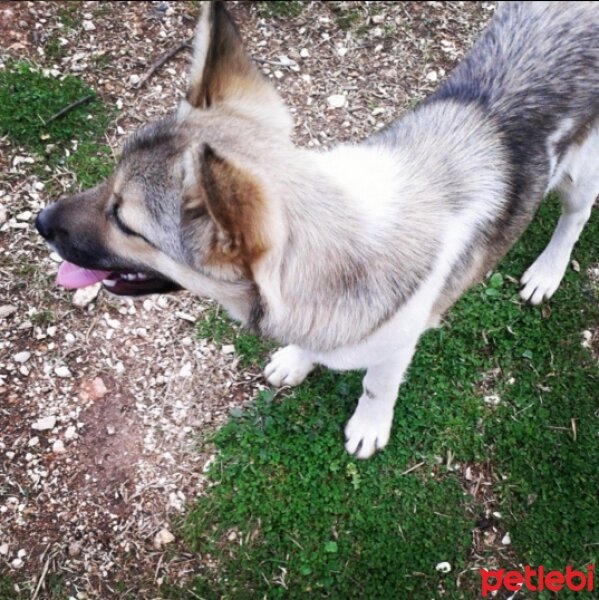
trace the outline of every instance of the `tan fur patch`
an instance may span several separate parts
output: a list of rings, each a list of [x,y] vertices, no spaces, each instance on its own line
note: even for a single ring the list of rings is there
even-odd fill
[[[215,239],[208,260],[208,264],[216,264],[230,263],[242,268],[251,277],[252,266],[268,249],[262,230],[262,217],[264,213],[264,197],[256,180],[248,173],[244,172],[217,155],[209,146],[205,144],[201,169],[202,182],[206,196],[206,207],[216,225]],[[195,205],[195,211],[201,210],[200,205]]]

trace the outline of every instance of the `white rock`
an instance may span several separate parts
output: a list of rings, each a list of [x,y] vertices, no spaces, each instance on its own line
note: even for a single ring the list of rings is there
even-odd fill
[[[18,557],[20,558],[24,558],[27,554],[27,553],[24,549],[20,549],[17,554]]]
[[[10,460],[12,460],[15,456],[16,455],[15,452],[11,451],[7,451],[6,453],[6,457]]]
[[[159,550],[163,546],[173,542],[175,540],[175,536],[167,529],[163,529],[157,533],[154,538],[154,547]]]
[[[85,307],[95,300],[102,286],[101,282],[82,288],[78,289],[73,296],[72,303],[76,306],[81,307]]]
[[[37,420],[32,426],[32,428],[39,431],[43,431],[50,430],[54,428],[56,423],[56,416],[47,416],[49,417],[44,417]]]
[[[12,568],[15,569],[19,569],[23,567],[24,563],[20,558],[15,558],[11,563]]]
[[[328,105],[333,108],[341,108],[347,105],[347,97],[342,94],[335,94],[328,97],[327,100]]]
[[[499,396],[497,395],[489,395],[484,397],[484,401],[487,405],[491,406],[495,406],[499,405],[501,401]]]
[[[28,441],[28,446],[31,447],[37,446],[39,443],[39,439],[37,436],[32,438]]]
[[[16,219],[20,221],[30,221],[33,216],[33,215],[32,211],[24,211],[16,215]]]
[[[183,378],[187,378],[191,376],[192,372],[192,365],[189,361],[180,369],[179,373],[179,377]]]
[[[436,82],[438,79],[438,73],[434,70],[427,73],[426,78],[428,81],[432,82]]]
[[[88,20],[83,20],[82,23],[83,29],[86,31],[92,31],[96,29],[96,28],[93,22]]]
[[[61,378],[67,378],[71,376],[70,370],[65,366],[58,366],[56,367],[55,367],[54,371],[57,376]]]
[[[50,259],[55,262],[58,263],[62,263],[63,261],[62,257],[57,253],[56,252],[52,252],[50,255]]]
[[[300,57],[304,58],[308,58],[310,57],[310,53],[308,49],[306,48],[302,48],[300,52]]]
[[[342,58],[347,54],[348,50],[348,48],[346,47],[338,47],[336,51],[338,56],[341,58]]]
[[[444,561],[439,563],[436,566],[436,570],[442,573],[448,573],[450,572],[452,568],[449,562]]]
[[[501,539],[503,545],[510,545],[511,543],[511,537],[509,532],[508,532],[503,536],[502,541]]]
[[[67,333],[65,336],[65,342],[70,345],[74,343],[76,338],[75,337],[72,333]]]
[[[9,317],[17,311],[17,307],[16,306],[8,305],[2,305],[4,306],[0,306],[0,319]]]
[[[227,345],[223,345],[222,347],[222,350],[223,354],[229,355],[230,354],[234,354],[235,350],[235,346],[231,344]]]
[[[110,318],[106,320],[107,325],[111,328],[116,330],[121,328],[121,322],[116,319],[112,319]]]
[[[140,81],[141,78],[137,75],[136,74],[132,74],[129,78],[129,83],[132,85],[137,85]]]
[[[107,434],[113,436],[111,435],[115,435],[116,431],[115,427],[111,425],[108,425],[106,428]]]
[[[24,363],[28,361],[31,356],[31,353],[27,351],[23,351],[18,353],[13,356],[13,360],[18,363]]]
[[[70,441],[76,438],[77,438],[77,430],[75,426],[71,425],[66,430],[64,436],[65,439]]]
[[[0,555],[5,556],[8,554],[9,548],[8,544],[6,543],[4,543],[0,545]]]
[[[0,206],[0,226],[2,225],[6,222],[7,218],[7,212],[5,207],[1,205]]]
[[[56,454],[64,453],[66,451],[65,448],[64,443],[60,440],[56,440],[53,444],[52,448],[52,452]]]

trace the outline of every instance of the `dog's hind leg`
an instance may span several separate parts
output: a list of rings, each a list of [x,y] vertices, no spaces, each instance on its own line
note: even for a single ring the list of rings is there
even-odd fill
[[[563,175],[558,187],[562,205],[562,213],[550,242],[543,252],[524,274],[521,280],[522,288],[520,292],[522,299],[536,305],[551,297],[557,289],[568,267],[572,250],[590,216],[593,205],[599,193],[599,126],[595,126],[582,144],[570,150],[564,160]]]

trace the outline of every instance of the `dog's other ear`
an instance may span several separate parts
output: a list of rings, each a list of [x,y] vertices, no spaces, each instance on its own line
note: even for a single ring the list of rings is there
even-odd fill
[[[233,105],[237,109],[268,121],[272,125],[281,125],[290,131],[292,126],[292,122],[287,110],[271,83],[264,77],[244,50],[238,29],[221,1],[215,2],[202,2],[201,12],[194,36],[192,65],[190,72],[190,83],[186,98],[188,104],[193,108],[206,109],[226,103]]]
[[[265,204],[263,195],[259,184],[252,175],[241,170],[215,153],[209,145],[204,144],[201,154],[201,181],[205,194],[207,210],[216,226],[217,232],[212,258],[213,262],[230,262],[251,271],[251,265],[266,251],[266,244],[263,233],[263,223]]]

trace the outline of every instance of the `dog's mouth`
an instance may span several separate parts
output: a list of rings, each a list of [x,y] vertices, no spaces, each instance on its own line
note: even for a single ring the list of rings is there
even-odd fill
[[[101,282],[104,288],[113,294],[127,296],[138,296],[159,293],[165,293],[183,289],[178,284],[155,273],[145,272],[132,272],[119,270],[109,271],[87,269],[65,261],[60,265],[56,280],[57,285],[70,289],[79,289]]]

